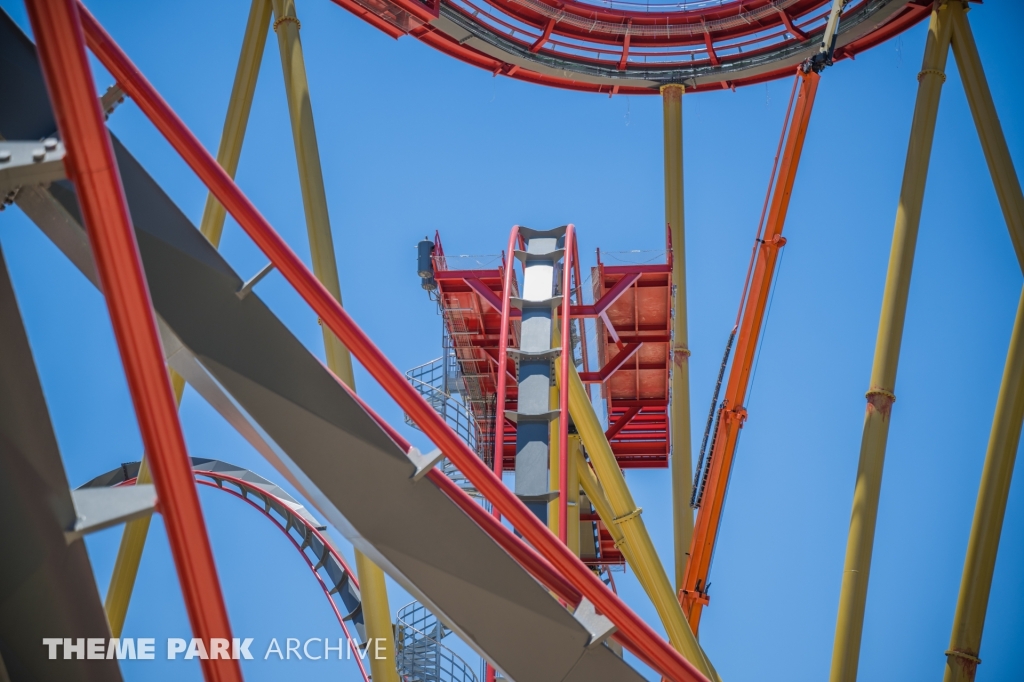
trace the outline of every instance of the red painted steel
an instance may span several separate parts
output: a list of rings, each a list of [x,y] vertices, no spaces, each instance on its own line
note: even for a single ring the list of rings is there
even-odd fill
[[[668,411],[671,322],[671,263],[638,265],[604,265],[599,252],[597,265],[592,271],[596,313],[600,313],[598,325],[598,361],[602,367],[601,372],[586,373],[586,378],[602,379],[601,394],[606,400],[608,424],[614,427],[637,407],[642,408],[617,430],[610,428],[609,442],[622,468],[659,468],[668,466],[669,419]],[[604,377],[604,369],[616,371]]]
[[[701,505],[698,512],[681,594],[681,603],[693,631],[697,633],[703,606],[707,604],[706,587],[732,465],[740,431],[746,418],[746,410],[743,405],[750,382],[752,367],[756,356],[759,336],[763,325],[773,277],[781,248],[785,243],[782,232],[819,81],[818,73],[797,71],[796,79],[799,84],[799,91],[785,144],[777,181],[772,192],[767,221],[757,235],[752,271],[748,271],[749,291],[745,289],[741,303],[742,313],[734,360],[730,372],[723,403],[724,409],[718,422],[708,465],[710,469]]]
[[[80,12],[90,48],[122,87],[274,265],[383,388],[474,485],[545,559],[618,627],[616,639],[663,676],[674,682],[706,682],[706,678],[612,592],[508,489],[416,391],[308,269],[179,118],[89,12],[79,3]],[[525,544],[516,537],[514,544],[525,551]]]
[[[502,288],[501,309],[498,343],[498,364],[496,393],[494,448],[492,468],[497,479],[501,481],[504,467],[505,413],[508,374],[508,341],[509,337],[512,287],[514,272],[512,255],[519,239],[519,225],[514,225],[511,231],[506,252],[508,259],[505,265]],[[495,519],[500,519],[500,512],[495,504],[491,509]]]
[[[731,57],[769,57],[771,52],[783,54],[820,29],[828,12],[828,0],[799,0],[754,21],[737,22],[728,29],[717,29],[714,22],[764,7],[768,0],[726,2],[721,5],[659,11],[619,2],[617,9],[584,2],[523,2],[519,0],[493,0],[478,4],[462,0],[447,3],[447,8],[523,51],[622,71],[623,66],[642,79],[644,68],[669,68],[674,64],[685,67],[723,61],[723,53],[741,51]],[[563,76],[537,70],[529,64],[513,65],[470,46],[461,37],[449,35],[434,25],[425,24],[399,31],[408,34],[450,56],[493,73],[551,87],[607,94],[660,94],[657,87],[589,83],[573,78],[571,72]],[[909,29],[928,16],[929,1],[914,0],[862,37],[836,50],[835,61],[851,58]],[[733,79],[688,85],[688,92],[716,90],[772,81],[792,74],[792,67],[784,66]],[[334,0],[376,26],[389,20],[384,2],[377,11],[368,11],[370,4],[357,4],[349,0]],[[622,62],[624,37],[628,28],[629,41],[628,65]],[[544,4],[559,11],[553,24],[550,11],[540,11]],[[641,36],[644,26],[666,29]],[[847,13],[859,10],[867,0],[852,4]],[[395,27],[382,29],[394,37]]]
[[[157,493],[190,622],[195,636],[208,643],[213,638],[231,639],[231,631],[168,376],[126,200],[88,62],[79,16],[74,0],[30,0],[26,2],[43,72],[60,132],[67,149],[64,165],[76,189],[101,286],[105,297]],[[242,678],[238,660],[206,659],[200,661],[205,679],[220,682],[240,682]]]

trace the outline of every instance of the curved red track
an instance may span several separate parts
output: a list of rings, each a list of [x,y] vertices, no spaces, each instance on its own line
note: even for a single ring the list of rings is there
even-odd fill
[[[672,5],[603,0],[588,2],[565,0],[333,0],[395,38],[408,34],[451,56],[494,73],[548,86],[612,94],[657,94],[661,85],[681,82],[691,91],[733,88],[791,75],[796,65],[816,52],[832,0],[689,0]],[[852,0],[843,13],[835,59],[851,58],[903,32],[928,16],[930,0]]]

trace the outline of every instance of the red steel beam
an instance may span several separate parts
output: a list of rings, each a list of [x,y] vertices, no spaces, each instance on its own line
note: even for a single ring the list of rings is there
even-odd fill
[[[632,407],[625,413],[618,417],[605,433],[606,439],[610,441],[612,439],[639,413],[642,408],[638,407]]]
[[[617,371],[631,358],[638,352],[643,343],[640,342],[627,345],[618,352],[615,357],[611,360],[598,372],[582,372],[578,375],[583,383],[604,383],[613,374]]]
[[[556,22],[555,17],[551,17],[548,21],[540,37],[532,45],[529,50],[532,53],[538,53],[550,36]]]
[[[476,487],[540,554],[618,628],[616,638],[657,672],[673,682],[706,682],[706,678],[613,593],[518,499],[416,391],[308,269],[179,118],[91,14],[79,3],[80,12],[90,48],[122,87],[274,265],[383,388]]]
[[[778,10],[784,25],[789,33],[799,40],[806,40],[807,36],[793,24],[792,19],[784,9],[780,7]]]
[[[493,473],[500,483],[502,478],[504,466],[503,454],[505,423],[505,408],[508,373],[508,342],[512,309],[511,304],[511,296],[514,273],[514,259],[510,257],[505,263],[502,296],[498,309],[501,313],[498,344],[498,362],[495,411],[495,429],[494,450],[492,466]],[[510,233],[506,254],[512,255],[519,240],[519,225],[514,225]],[[500,519],[501,512],[496,505],[492,505],[492,513],[496,521]]]
[[[232,639],[230,626],[166,367],[127,203],[87,58],[79,13],[74,0],[30,0],[26,3],[42,68],[59,129],[67,150],[64,166],[74,184],[120,354],[158,496],[189,619],[195,636],[209,644],[212,638]],[[205,680],[221,682],[242,682],[239,662],[231,659],[201,659]]]
[[[746,411],[743,405],[750,382],[750,374],[756,355],[759,336],[763,325],[773,277],[781,248],[785,243],[782,233],[819,80],[818,74],[798,69],[799,92],[791,121],[763,235],[758,236],[753,270],[740,324],[735,354],[725,394],[724,402],[727,406],[718,422],[708,465],[710,469],[702,502],[697,515],[682,591],[682,606],[693,631],[697,632],[703,605],[707,602],[704,593],[721,518],[726,490],[740,430],[746,418]]]

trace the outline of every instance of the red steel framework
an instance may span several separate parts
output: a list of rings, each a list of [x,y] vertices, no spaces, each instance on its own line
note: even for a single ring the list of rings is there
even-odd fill
[[[567,264],[563,269],[562,291],[573,293],[562,300],[562,319],[595,319],[598,333],[597,347],[600,370],[589,371],[585,328],[580,324],[582,367],[580,378],[586,385],[598,384],[606,403],[609,428],[605,433],[622,468],[664,468],[669,464],[669,359],[671,336],[671,245],[667,263],[608,266],[600,260],[592,270],[594,305],[584,305],[577,244],[574,227],[566,233]],[[474,408],[478,434],[501,434],[494,437],[492,467],[496,475],[515,469],[516,425],[503,415],[517,407],[516,381],[508,366],[508,348],[518,346],[518,331],[514,323],[522,314],[510,304],[517,282],[512,262],[503,256],[500,268],[492,270],[461,270],[451,268],[439,236],[435,234],[434,273],[441,308],[463,375],[473,379],[474,405],[494,406],[487,409]],[[594,515],[583,513],[580,521],[593,521],[597,527],[599,552],[585,562],[594,565],[619,565],[625,561],[606,526]],[[559,534],[564,543],[567,529],[567,424],[559,424]],[[517,226],[513,226],[505,254],[524,247]],[[571,347],[570,325],[561,326],[562,349]],[[568,363],[562,365],[563,385],[568,385]],[[567,414],[567,405],[560,404],[560,413]],[[567,402],[567,394],[559,396],[560,403]]]
[[[82,4],[78,2],[78,12],[90,48],[121,86],[294,288],[398,404],[522,536],[524,540],[496,529],[497,520],[485,514],[478,514],[482,527],[532,574],[573,607],[584,597],[618,627],[613,637],[668,680],[703,682],[705,678],[608,588],[515,497],[394,367],[275,231]],[[91,80],[74,19],[74,6],[67,3],[67,34],[61,34],[79,48],[70,64],[80,79],[79,87],[86,110],[95,111],[94,139],[106,140],[94,94],[88,93]],[[435,468],[428,477],[461,506],[476,503]],[[214,593],[212,600],[200,603],[200,595],[187,590],[184,595],[190,612],[207,613],[202,607],[224,604],[215,579],[205,587]],[[132,234],[123,193],[113,191],[103,209],[121,215],[126,236]],[[162,362],[156,353],[159,381],[165,386],[163,402],[176,427],[177,419]],[[149,320],[152,339],[156,341],[152,312],[143,296],[136,315]],[[51,77],[49,85],[59,99],[64,88],[70,88],[75,84]],[[45,65],[55,45],[40,41],[40,52]],[[230,669],[211,666],[207,679],[239,679],[216,674]],[[138,258],[129,258],[126,265],[135,272],[143,288]],[[108,141],[106,175],[112,175],[113,160]],[[185,494],[197,499],[194,485],[189,474]],[[552,579],[558,572],[574,586],[573,592],[566,590],[565,581]],[[193,546],[209,546],[195,538]],[[181,462],[188,466],[183,446]],[[536,556],[526,543],[530,543],[541,556]],[[160,395],[152,397],[159,405]],[[151,397],[143,395],[143,404]]]
[[[126,200],[85,51],[82,27],[74,0],[29,0],[26,4],[36,41],[42,68],[60,132],[67,149],[64,168],[76,188],[100,283],[105,297],[156,488],[189,619],[196,637],[208,643],[214,638],[231,639],[231,631],[172,392]],[[220,682],[242,682],[238,660],[202,658],[200,662],[206,680]]]
[[[659,85],[679,82],[692,91],[732,88],[782,78],[807,55],[801,51],[817,48],[816,39],[823,30],[832,0],[682,0],[673,4],[608,0],[394,0],[333,0],[394,39],[408,34],[457,59],[497,74],[549,86],[613,94],[657,94]],[[836,49],[835,60],[852,58],[917,24],[929,15],[931,0],[863,0],[851,2],[843,14],[858,19],[857,34]]]

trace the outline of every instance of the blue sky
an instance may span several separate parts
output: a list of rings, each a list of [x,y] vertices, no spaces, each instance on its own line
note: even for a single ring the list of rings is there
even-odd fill
[[[701,623],[701,640],[725,680],[820,680],[827,677],[864,407],[889,248],[924,40],[921,26],[823,75],[785,232],[787,238],[713,568],[711,602]],[[415,241],[438,229],[449,253],[497,254],[514,222],[540,228],[574,222],[585,261],[601,251],[662,248],[664,223],[660,99],[571,93],[490,76],[407,38],[394,41],[327,1],[300,0],[298,9],[346,307],[400,369],[438,356],[441,324],[414,271]],[[951,55],[938,122],[912,285],[879,513],[860,667],[863,680],[932,680],[941,675],[987,438],[1022,279]],[[702,426],[724,344],[733,319],[790,86],[788,80],[684,98],[687,258],[694,423]],[[0,215],[0,239],[13,279],[72,486],[140,456],[140,439],[102,298],[15,208]],[[216,150],[248,7],[246,2],[116,3],[94,0],[89,7],[208,148]],[[339,627],[309,571],[280,533],[238,500],[203,489],[201,496],[234,629],[262,652],[271,637],[339,637]],[[276,40],[269,38],[237,181],[299,254],[308,251]],[[979,682],[1024,679],[1024,486],[1018,473],[1008,504],[981,654]],[[1008,143],[1019,169],[1024,161],[1024,91],[1016,45],[1024,11],[1014,0],[990,0],[969,13]],[[189,629],[159,516],[155,518],[124,636],[187,637]],[[130,101],[113,114],[109,124],[188,216],[199,223],[205,189]],[[180,413],[191,453],[247,466],[280,483],[280,477],[195,394],[188,391]],[[668,570],[672,559],[668,473],[630,471],[628,479]],[[313,351],[322,356],[317,319],[275,272],[257,292]],[[276,680],[318,675],[357,680],[355,664],[255,661],[243,665],[247,680]],[[229,218],[221,249],[240,274],[255,273],[266,260]],[[128,680],[201,679],[195,661],[126,663]],[[86,541],[101,592],[105,591],[120,535],[115,528]],[[379,412],[421,446],[423,437],[403,425],[399,410],[360,368],[357,389]],[[630,573],[616,575],[622,597],[659,630],[656,614]],[[1,0],[0,5],[28,27],[21,3]],[[396,587],[390,594],[393,611],[410,599]],[[100,90],[113,80],[98,68]]]

